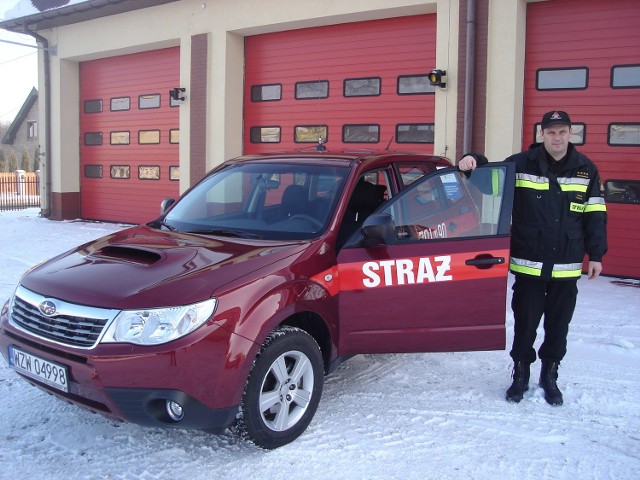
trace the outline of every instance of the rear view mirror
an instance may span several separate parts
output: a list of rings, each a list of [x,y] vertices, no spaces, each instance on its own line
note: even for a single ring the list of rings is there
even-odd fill
[[[166,212],[175,202],[175,198],[166,198],[161,202],[160,209],[160,213],[162,214]]]
[[[395,229],[395,225],[392,217],[388,214],[373,214],[366,219],[362,226],[363,240],[363,244],[366,246],[392,245],[396,243],[397,237]]]

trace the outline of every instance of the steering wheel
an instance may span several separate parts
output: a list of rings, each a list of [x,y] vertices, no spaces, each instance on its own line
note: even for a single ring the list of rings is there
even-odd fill
[[[305,214],[295,214],[287,218],[290,220],[299,219],[300,219],[304,220],[311,224],[314,228],[319,229],[321,228],[323,224],[317,219],[309,215]]]

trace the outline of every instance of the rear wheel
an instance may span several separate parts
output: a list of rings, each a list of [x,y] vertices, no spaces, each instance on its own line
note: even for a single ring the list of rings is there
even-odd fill
[[[241,404],[240,411],[233,427],[234,432],[265,449],[273,449],[291,442],[303,433],[311,421],[315,413],[321,396],[324,377],[322,357],[317,343],[307,332],[294,327],[282,327],[269,335],[261,348],[248,379]]]

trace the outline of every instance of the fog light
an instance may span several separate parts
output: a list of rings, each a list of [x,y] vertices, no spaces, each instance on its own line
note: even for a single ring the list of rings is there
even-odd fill
[[[177,422],[183,419],[184,415],[184,411],[182,406],[176,402],[167,399],[166,404],[166,410],[169,416],[172,420]]]

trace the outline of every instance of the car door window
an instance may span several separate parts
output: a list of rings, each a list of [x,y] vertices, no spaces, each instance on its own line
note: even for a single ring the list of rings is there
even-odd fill
[[[398,242],[416,242],[493,235],[500,233],[508,233],[508,220],[500,215],[502,204],[505,199],[504,191],[506,168],[498,166],[487,168],[479,168],[469,177],[453,168],[442,170],[435,174],[418,180],[378,213],[390,214],[394,221]]]
[[[391,187],[390,178],[388,172],[383,169],[369,171],[361,175],[349,198],[349,201],[339,231],[337,242],[338,250],[342,246],[349,237],[362,225],[366,218],[378,208],[383,203],[391,197]]]
[[[398,173],[401,183],[400,189],[402,189],[413,183],[425,175],[429,173],[434,170],[427,164],[423,163],[421,164],[404,164],[396,165],[396,169]]]
[[[392,191],[390,178],[389,173],[386,169],[379,169],[377,170],[369,171],[362,176],[360,179],[372,184],[379,186],[379,189],[384,192],[382,197],[385,201],[392,197]],[[385,187],[384,189],[381,187]]]

